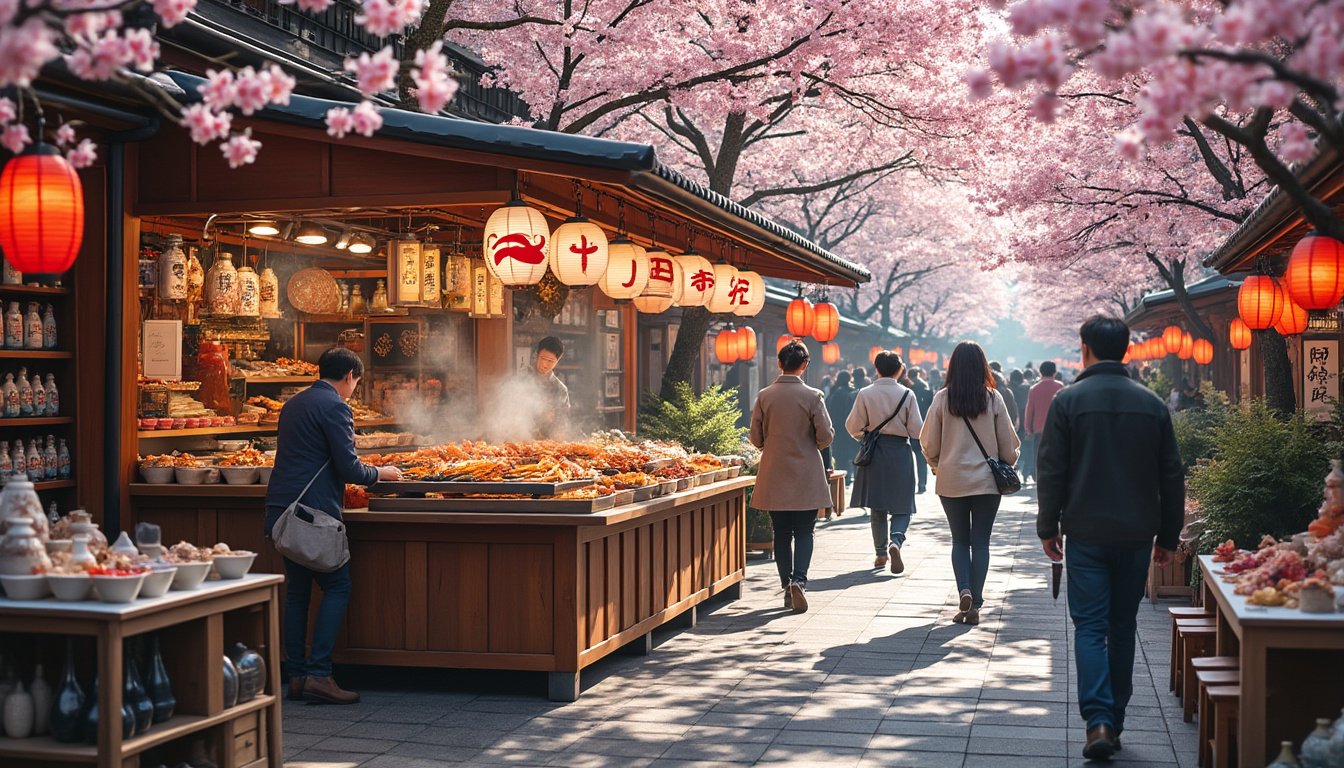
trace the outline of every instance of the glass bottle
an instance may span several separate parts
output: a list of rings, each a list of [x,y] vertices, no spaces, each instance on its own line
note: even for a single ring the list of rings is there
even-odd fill
[[[175,709],[176,701],[159,645],[159,637],[157,633],[150,635],[151,648],[148,673],[145,680],[145,687],[153,705],[153,722],[156,724],[164,722],[171,718]]]
[[[23,277],[21,272],[14,268],[7,258],[3,258],[3,277],[2,282],[6,285],[22,285],[23,281]]]
[[[4,440],[0,442],[0,480],[7,479],[13,469],[12,458],[11,460],[9,441]]]
[[[187,299],[187,259],[183,249],[183,238],[179,235],[173,234],[168,237],[167,246],[159,258],[157,295],[160,300],[171,301],[182,301]]]
[[[1330,740],[1331,734],[1329,729],[1331,722],[1328,718],[1316,718],[1316,729],[1306,737],[1302,744],[1299,756],[1304,768],[1330,768],[1329,764]]]
[[[42,454],[39,448],[37,439],[33,438],[29,442],[27,451],[25,457],[25,462],[27,473],[29,480],[35,483],[40,482],[44,480],[44,475]]]
[[[46,390],[42,383],[41,375],[35,372],[30,381],[33,392],[33,415],[37,417],[42,417],[47,415]]]
[[[134,716],[135,724],[135,732],[141,733],[148,729],[153,721],[154,709],[153,704],[142,683],[133,654],[126,654],[124,661],[123,700],[130,706]]]
[[[357,283],[353,285],[352,292],[350,299],[350,313],[354,315],[361,316],[366,314],[368,309],[366,300],[362,293],[362,286]]]
[[[69,479],[72,475],[72,459],[64,438],[60,439],[57,454],[57,473],[58,479]]]
[[[55,693],[51,710],[50,727],[51,732],[56,741],[66,743],[78,741],[80,736],[80,729],[85,701],[84,693],[78,683],[75,671],[74,639],[68,636],[66,646],[65,669],[61,684]]]
[[[8,349],[22,349],[24,345],[24,317],[17,301],[11,301],[5,315],[4,322],[4,346]]]
[[[388,311],[388,298],[384,280],[379,278],[376,282],[375,289],[370,301],[369,310],[373,312],[384,312]]]
[[[262,318],[279,318],[281,315],[279,307],[279,290],[278,279],[273,269],[266,267],[261,273],[259,279],[259,310]]]
[[[44,339],[43,322],[37,302],[29,302],[28,311],[25,317],[25,328],[24,349],[39,350],[43,348]]]
[[[350,315],[351,311],[350,298],[350,285],[344,281],[339,281],[340,301],[339,310],[339,314],[346,316]]]
[[[59,416],[59,394],[53,372],[46,375],[46,401],[47,415],[52,416]]]
[[[0,391],[3,391],[4,405],[4,416],[11,418],[20,416],[20,404],[17,386],[14,381],[14,375],[6,372],[4,385],[0,386]]]
[[[246,317],[260,317],[260,291],[259,278],[256,272],[249,266],[243,266],[237,270],[239,285],[239,315]]]
[[[56,349],[58,345],[58,332],[57,323],[55,318],[53,305],[49,303],[45,307],[42,318],[43,326],[43,349]]]
[[[18,374],[17,383],[16,381],[19,401],[19,416],[29,417],[33,415],[33,390],[28,378],[26,367],[21,367]]]
[[[44,479],[49,480],[57,479],[59,474],[59,459],[54,436],[48,434],[42,457],[43,471]]]

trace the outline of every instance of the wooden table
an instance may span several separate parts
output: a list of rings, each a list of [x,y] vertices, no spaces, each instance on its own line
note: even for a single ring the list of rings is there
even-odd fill
[[[1297,744],[1313,729],[1315,717],[1336,717],[1344,705],[1344,652],[1344,613],[1311,614],[1283,607],[1264,608],[1248,605],[1246,597],[1234,594],[1234,584],[1221,580],[1222,564],[1213,563],[1210,556],[1200,556],[1204,605],[1215,610],[1217,617],[1217,654],[1240,657],[1241,695],[1238,734],[1239,765],[1243,768],[1262,768],[1277,755],[1280,741],[1290,740]]]
[[[275,575],[248,575],[241,579],[207,582],[193,591],[171,591],[159,598],[140,599],[124,605],[92,601],[66,603],[51,598],[35,601],[0,600],[0,628],[6,633],[94,637],[100,713],[120,712],[123,686],[123,640],[151,632],[162,632],[160,646],[178,704],[171,719],[123,741],[119,717],[101,717],[97,745],[59,743],[49,736],[20,739],[0,738],[0,766],[87,763],[105,768],[136,768],[143,753],[155,749],[186,749],[179,739],[203,737],[220,768],[281,768],[283,755],[280,697],[280,655],[277,594],[283,578]],[[224,708],[222,662],[227,643],[243,642],[264,656],[268,673],[261,693],[249,702]],[[47,669],[49,677],[64,667],[64,645],[60,646],[60,665]],[[88,673],[79,681],[87,696],[93,692]]]

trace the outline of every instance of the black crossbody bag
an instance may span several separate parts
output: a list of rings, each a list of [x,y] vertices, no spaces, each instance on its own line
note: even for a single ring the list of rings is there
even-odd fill
[[[997,458],[992,458],[985,449],[968,418],[963,416],[965,422],[992,473],[997,488],[1000,494],[1011,494],[1021,489],[1021,481],[1015,469],[1012,465]]]
[[[870,465],[876,449],[877,440],[880,435],[880,430],[890,421],[898,415],[910,394],[908,389],[899,402],[896,411],[871,430],[865,430],[857,453],[852,461],[854,465],[860,467]]]

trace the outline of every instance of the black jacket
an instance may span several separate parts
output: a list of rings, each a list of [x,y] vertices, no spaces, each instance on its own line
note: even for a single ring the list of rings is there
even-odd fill
[[[923,380],[916,380],[912,379],[911,387],[922,417],[926,416],[935,394]]]
[[[266,496],[265,534],[269,537],[271,529],[280,515],[298,496],[329,459],[330,463],[303,497],[304,503],[339,518],[343,507],[345,484],[371,485],[377,480],[377,468],[361,463],[354,449],[354,426],[352,410],[329,383],[321,380],[285,401],[278,424],[277,453]]]
[[[1137,543],[1155,540],[1163,548],[1175,550],[1184,521],[1184,473],[1168,409],[1148,388],[1129,378],[1126,368],[1119,362],[1101,362],[1088,367],[1073,384],[1062,389],[1051,404],[1038,452],[1038,536],[1044,540],[1060,533],[1088,544]]]

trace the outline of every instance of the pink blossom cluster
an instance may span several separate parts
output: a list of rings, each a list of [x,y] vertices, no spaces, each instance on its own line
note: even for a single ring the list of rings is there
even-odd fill
[[[334,0],[276,0],[280,5],[296,5],[300,10],[311,13],[320,13],[328,9],[333,4]]]
[[[97,147],[91,139],[78,140],[73,124],[63,123],[54,134],[54,139],[57,146],[66,149],[65,159],[75,168],[83,168],[91,166],[97,160]]]
[[[250,115],[270,104],[287,104],[297,81],[277,65],[273,64],[258,71],[249,66],[237,71],[225,70],[208,70],[205,83],[198,87],[204,104],[214,111],[219,112],[235,107],[245,115]]]
[[[383,37],[396,33],[417,22],[423,12],[423,0],[362,0],[362,14],[356,17],[356,21],[374,35]]]
[[[458,89],[458,82],[452,77],[448,61],[442,50],[443,41],[436,41],[428,50],[417,51],[415,59],[416,68],[412,70],[412,79],[415,85],[415,96],[421,109],[430,113],[435,113],[441,110],[451,102]]]
[[[235,169],[247,164],[253,163],[261,146],[261,142],[252,139],[250,128],[241,133],[236,133],[220,145],[221,152],[230,167]]]
[[[16,26],[6,21],[0,24],[0,87],[28,87],[37,77],[41,69],[60,54],[56,44],[56,32],[35,16]],[[17,4],[13,3],[8,15],[12,17]]]
[[[151,72],[159,54],[159,46],[149,29],[124,29],[110,28],[90,38],[77,39],[78,47],[69,58],[70,69],[82,79],[98,81],[111,79],[123,69],[128,67],[141,72]]]
[[[361,93],[366,99],[395,87],[396,79],[400,66],[391,46],[385,46],[374,54],[362,53],[356,58],[348,58],[344,64],[344,69],[355,74],[357,85]]]
[[[327,111],[325,118],[328,134],[337,139],[343,138],[350,133],[356,133],[365,136],[371,136],[383,126],[383,119],[376,107],[370,101],[361,101],[353,110],[343,107],[336,107]]]
[[[189,13],[195,8],[198,0],[152,0],[152,7],[165,27],[170,28],[184,21]]]

